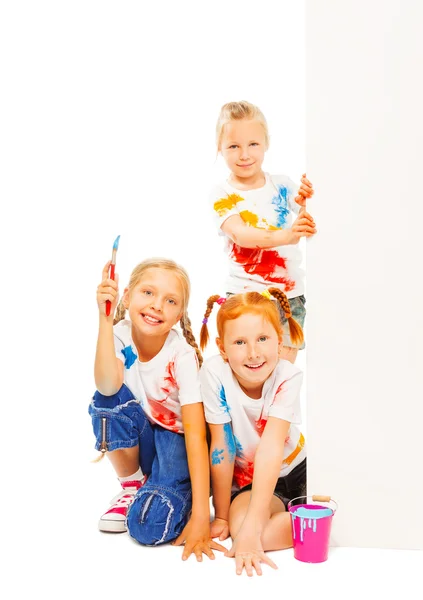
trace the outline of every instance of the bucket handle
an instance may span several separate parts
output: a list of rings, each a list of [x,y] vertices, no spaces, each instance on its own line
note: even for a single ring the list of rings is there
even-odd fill
[[[313,495],[312,498],[313,501],[320,502],[329,502],[331,501],[331,497],[330,496],[318,495]]]

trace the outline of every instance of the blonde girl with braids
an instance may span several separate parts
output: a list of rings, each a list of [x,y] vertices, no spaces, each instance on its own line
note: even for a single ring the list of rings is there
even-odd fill
[[[209,502],[210,480],[205,421],[198,372],[202,357],[194,338],[187,312],[190,292],[190,282],[184,269],[170,260],[153,258],[142,262],[134,269],[118,306],[118,275],[115,282],[108,277],[110,262],[105,265],[101,282],[97,289],[97,302],[99,310],[99,328],[95,362],[95,379],[97,390],[89,407],[96,439],[96,448],[107,455],[120,481],[122,489],[99,520],[99,530],[109,532],[129,532],[130,536],[143,545],[153,546],[172,541],[176,545],[185,544],[182,558],[186,559],[192,552],[201,562],[203,553],[214,559],[212,548],[226,550],[211,540]],[[106,315],[106,301],[111,301],[110,317]],[[181,326],[183,337],[175,327],[178,322]]]
[[[306,210],[306,200],[314,194],[313,187],[304,174],[299,188],[287,175],[271,175],[263,170],[262,166],[269,143],[269,134],[266,119],[258,107],[246,101],[226,103],[221,109],[216,128],[217,151],[221,154],[229,170],[229,178],[212,188],[211,199],[215,223],[224,241],[224,250],[228,259],[229,273],[226,282],[226,293],[231,294],[252,291],[261,292],[269,286],[276,287],[287,295],[294,317],[303,327],[305,318],[304,273],[300,266],[302,258],[298,243],[300,239],[312,237],[316,232],[314,220]],[[303,342],[299,347],[290,336],[287,322],[282,314],[282,321],[284,329],[282,356],[295,363],[298,349],[304,348]]]
[[[275,298],[286,317],[293,342],[300,345],[303,340],[302,328],[292,316],[288,299],[278,288],[270,288],[262,293],[255,292],[233,295],[227,299],[216,296],[209,297],[201,331],[200,346],[203,350],[209,340],[207,322],[215,304],[220,305],[217,315],[217,344],[221,354],[205,360],[200,373],[201,389],[206,418],[211,434],[210,456],[213,502],[215,514],[210,534],[222,541],[230,535],[234,543],[226,555],[235,558],[237,575],[245,569],[247,575],[262,574],[261,561],[275,568],[275,564],[264,552],[292,547],[291,527],[287,504],[292,498],[306,494],[306,453],[304,437],[297,426],[300,422],[300,390],[302,382],[302,373],[294,364],[281,357],[283,331]]]

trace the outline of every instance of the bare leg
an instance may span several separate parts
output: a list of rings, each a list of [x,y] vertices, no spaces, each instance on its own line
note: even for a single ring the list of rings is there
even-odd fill
[[[277,550],[289,548],[293,546],[291,526],[291,517],[289,513],[285,511],[285,508],[282,502],[274,496],[273,498],[282,505],[283,510],[273,513],[262,535],[263,550],[268,551]]]
[[[286,512],[285,507],[280,499],[273,495],[269,509],[269,519],[264,528],[261,538],[264,551],[276,550],[288,548],[293,546],[290,519],[290,514]],[[241,527],[247,512],[251,494],[251,491],[240,493],[231,504],[229,516],[229,526],[232,539],[236,537]]]
[[[299,349],[290,347],[284,346],[283,345],[279,353],[279,357],[289,361],[294,364],[297,356],[298,350]]]
[[[229,514],[229,524],[230,534],[233,540],[235,538],[239,531],[247,513],[248,507],[250,500],[251,494],[250,490],[239,494],[234,500],[231,504]],[[270,509],[269,511],[269,519],[270,517]]]
[[[106,453],[118,477],[127,477],[137,472],[140,465],[139,462],[139,445],[133,447],[116,450]]]

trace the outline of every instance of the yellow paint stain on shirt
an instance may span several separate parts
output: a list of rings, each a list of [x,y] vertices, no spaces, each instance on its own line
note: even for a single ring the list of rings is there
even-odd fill
[[[266,219],[262,219],[259,224],[259,218],[256,214],[246,210],[239,213],[241,217],[247,225],[258,228],[270,230],[274,230],[279,228],[269,224]]]
[[[305,443],[305,439],[302,433],[301,432],[300,437],[297,446],[293,452],[286,458],[283,461],[284,464],[290,465],[301,451],[304,447]]]
[[[240,212],[241,217],[247,225],[254,227],[258,227],[258,216],[255,214],[247,210],[245,210]]]
[[[236,206],[237,203],[245,200],[240,196],[236,194],[231,194],[223,198],[218,199],[214,204],[214,210],[220,215],[218,216],[222,216],[227,212]]]

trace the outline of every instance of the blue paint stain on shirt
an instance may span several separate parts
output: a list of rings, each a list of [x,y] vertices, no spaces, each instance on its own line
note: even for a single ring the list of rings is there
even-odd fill
[[[134,363],[137,360],[137,356],[133,351],[131,346],[128,346],[121,350],[121,351],[125,358],[125,368],[129,369]]]
[[[213,450],[212,455],[212,465],[216,465],[221,463],[224,459],[224,456],[220,456],[224,453],[224,449],[220,449],[220,450],[216,448],[216,449]]]
[[[243,447],[238,438],[234,435],[235,446],[236,448],[236,453],[240,456],[242,456],[243,452]]]
[[[220,385],[219,391],[218,392],[220,400],[220,405],[224,410],[225,412],[229,414],[229,409],[226,398],[225,391],[223,385]]]
[[[228,454],[229,461],[233,463],[236,453],[236,446],[235,437],[233,433],[232,428],[230,423],[224,423],[224,436],[225,444]]]
[[[288,201],[288,197],[289,189],[282,185],[278,185],[278,195],[273,197],[271,201],[275,208],[275,211],[277,215],[277,219],[276,226],[282,229],[286,222],[286,218],[289,213]]]

